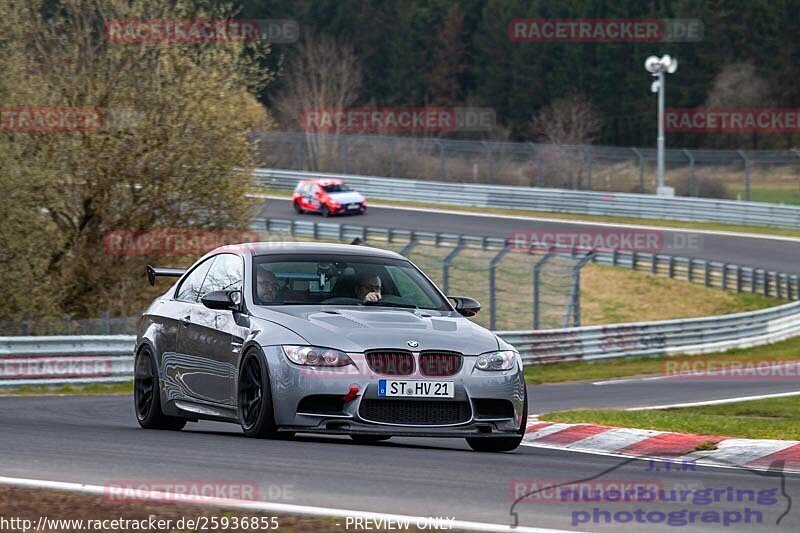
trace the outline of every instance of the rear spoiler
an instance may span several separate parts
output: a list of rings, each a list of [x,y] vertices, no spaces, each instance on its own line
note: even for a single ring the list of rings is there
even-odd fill
[[[156,277],[179,277],[183,275],[186,271],[186,269],[172,268],[164,268],[147,265],[146,267],[147,277],[150,285],[155,285]]]

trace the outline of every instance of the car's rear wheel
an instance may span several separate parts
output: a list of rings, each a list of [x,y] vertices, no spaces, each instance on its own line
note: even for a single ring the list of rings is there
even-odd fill
[[[328,206],[326,205],[322,205],[320,209],[320,213],[323,217],[328,218],[330,215],[330,210]]]
[[[528,412],[528,397],[526,388],[524,396],[524,403],[522,415],[522,420],[518,432],[518,436],[510,437],[484,437],[466,438],[467,443],[474,451],[483,452],[505,452],[515,450],[521,443],[524,437],[527,424]]]
[[[357,443],[364,444],[369,444],[387,440],[392,437],[389,435],[376,435],[354,434],[350,434],[351,439]]]
[[[257,350],[250,350],[245,356],[240,369],[238,384],[238,408],[239,418],[244,434],[249,437],[273,437],[277,435],[277,428],[274,418],[274,414],[268,370],[264,359]]]
[[[304,211],[301,206],[299,201],[294,201],[293,204],[294,209],[297,214],[302,214],[305,212]]]
[[[134,399],[137,421],[141,427],[147,429],[180,430],[185,426],[187,420],[183,418],[164,415],[160,403],[159,380],[154,358],[150,350],[146,348],[139,352],[134,363]]]

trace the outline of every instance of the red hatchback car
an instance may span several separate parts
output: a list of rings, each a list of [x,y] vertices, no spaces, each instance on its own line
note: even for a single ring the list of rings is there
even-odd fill
[[[367,205],[364,197],[359,193],[351,189],[340,179],[313,179],[300,181],[294,190],[292,198],[293,207],[297,213],[316,212],[326,217],[335,214],[362,214],[366,211]]]

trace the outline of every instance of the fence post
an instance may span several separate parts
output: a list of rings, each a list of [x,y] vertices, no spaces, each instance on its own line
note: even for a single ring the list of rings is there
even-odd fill
[[[395,167],[395,137],[391,136],[393,137],[389,137],[390,143],[390,177],[394,177]]]
[[[297,171],[304,171],[304,159],[303,154],[304,150],[303,139],[299,138],[296,144],[296,151]]]
[[[653,253],[652,255],[651,253],[651,274],[656,274],[657,272],[657,262],[658,254]]]
[[[451,263],[458,254],[465,246],[465,244],[459,240],[459,242],[455,248],[447,255],[443,261],[443,266],[442,277],[443,281],[442,285],[443,289],[443,292],[447,295],[449,291],[449,271]]]
[[[710,273],[710,263],[708,260],[704,260],[704,285],[707,287],[711,286]]]
[[[698,189],[695,172],[695,160],[694,156],[690,153],[688,149],[684,148],[683,152],[689,160],[690,170],[690,190],[693,197],[698,197]]]
[[[728,263],[723,263],[722,265],[721,272],[722,276],[721,283],[721,287],[722,291],[727,290],[727,279]]]
[[[769,277],[770,272],[769,272],[764,269],[763,272],[764,277],[763,290],[763,295],[765,296],[769,296],[769,286],[770,282]]]
[[[573,267],[572,284],[567,311],[565,314],[564,327],[569,327],[568,321],[569,312],[569,308],[572,308],[573,327],[579,327],[581,323],[580,292],[580,273],[582,269],[588,262],[593,260],[595,253],[593,248]]]
[[[593,161],[592,157],[591,146],[585,144],[583,148],[587,163],[587,190],[592,191],[592,165]]]
[[[750,161],[742,149],[737,150],[737,154],[743,159],[745,167],[745,201],[751,201],[750,184]]]
[[[111,334],[110,329],[110,315],[108,310],[106,310],[102,313],[103,327],[103,334],[105,335],[109,335]]]
[[[545,263],[553,254],[553,247],[550,247],[542,258],[533,264],[533,329],[535,330],[539,329],[540,319],[540,301],[539,286],[540,270]]]
[[[632,150],[636,155],[639,161],[639,168],[640,190],[641,194],[645,192],[644,183],[644,158],[640,150],[634,147]]]
[[[21,326],[20,329],[21,335],[25,336],[29,335],[30,331],[29,318],[27,314],[23,314],[21,322]]]
[[[756,290],[756,281],[757,272],[755,268],[749,267],[750,273],[750,293],[755,294]]]
[[[534,157],[534,166],[535,182],[535,186],[540,187],[541,185],[540,165],[540,161],[537,146],[533,143],[528,143],[528,145],[531,149],[533,153]]]
[[[775,285],[776,297],[780,299],[781,297],[782,299],[782,288],[781,279],[783,275],[782,273],[775,272]]]
[[[487,183],[492,185],[493,179],[493,160],[490,145],[485,141],[481,141],[484,147],[486,152],[487,168]]]
[[[410,236],[409,241],[404,248],[400,251],[400,255],[407,256],[410,252],[417,244],[416,236],[414,231],[412,231]]]
[[[492,258],[489,265],[489,287],[490,309],[490,319],[489,330],[496,330],[496,269],[497,265],[510,250],[510,246],[506,244],[503,249]]]
[[[343,169],[343,173],[347,174],[349,171],[349,156],[347,148],[347,135],[340,135],[341,142],[340,147],[341,145],[341,152],[340,156],[342,161]]]
[[[446,181],[446,165],[444,153],[444,146],[441,140],[437,139],[437,143],[439,147],[439,151],[440,167],[439,171],[440,173],[440,181]]]
[[[72,331],[71,316],[68,314],[66,314],[62,317],[65,323],[66,329],[66,334],[68,335],[72,333]]]
[[[735,266],[736,270],[736,292],[739,293],[742,291],[742,268],[739,264]]]

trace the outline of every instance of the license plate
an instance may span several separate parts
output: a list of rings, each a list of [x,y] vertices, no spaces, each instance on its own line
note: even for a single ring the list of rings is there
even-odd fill
[[[354,204],[349,204],[347,207],[347,209],[352,210],[356,210],[360,208],[360,205],[357,203],[352,203]]]
[[[407,380],[393,380],[379,379],[378,397],[411,397],[434,398],[454,398],[454,382],[449,381]]]

